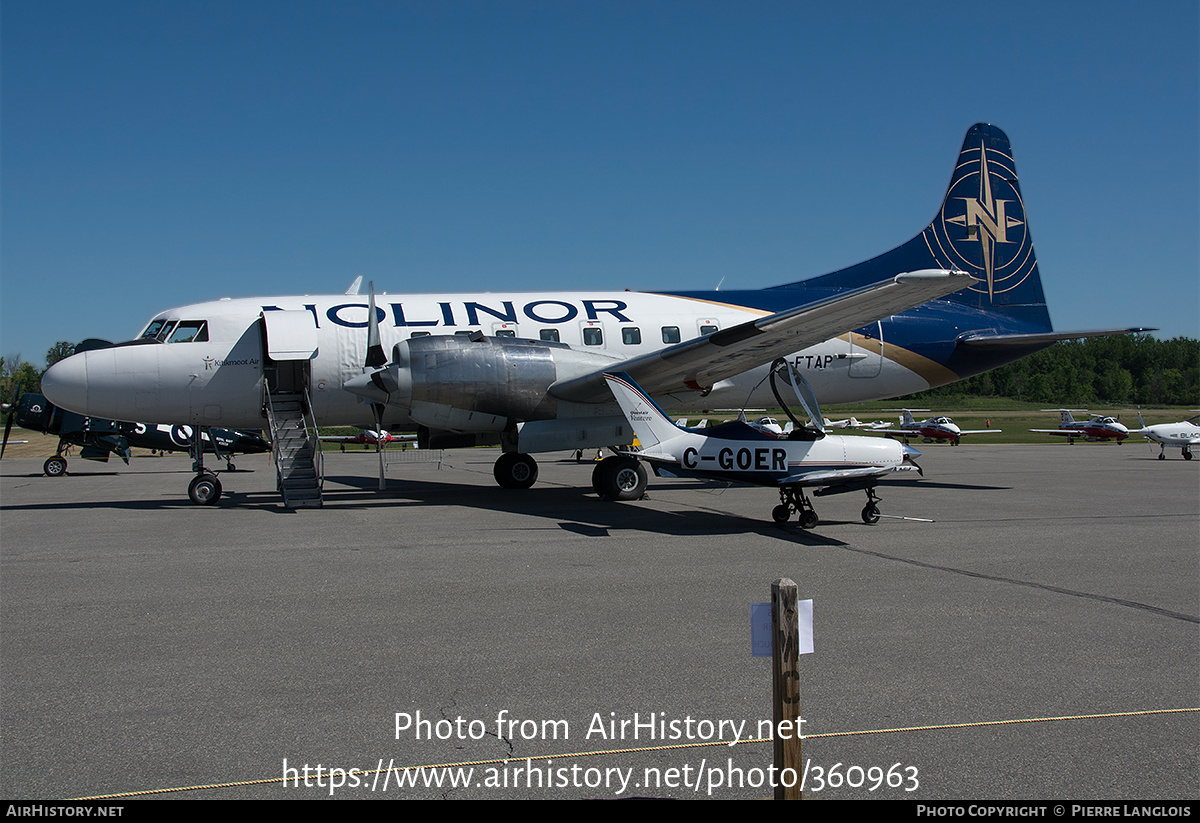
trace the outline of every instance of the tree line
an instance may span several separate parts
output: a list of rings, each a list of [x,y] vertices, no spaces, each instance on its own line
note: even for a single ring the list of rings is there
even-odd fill
[[[1200,340],[1189,338],[1158,340],[1147,334],[1137,334],[1064,341],[1018,361],[949,385],[911,395],[906,400],[975,396],[1006,397],[1021,401],[1084,407],[1091,405],[1178,405],[1200,408]]]

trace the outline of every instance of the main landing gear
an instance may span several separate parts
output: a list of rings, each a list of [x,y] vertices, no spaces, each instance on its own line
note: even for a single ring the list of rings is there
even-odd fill
[[[538,467],[534,458],[530,454],[516,453],[503,453],[494,465],[493,473],[497,482],[501,487],[511,489],[525,489],[531,487],[535,482],[538,476]]]
[[[776,523],[781,525],[787,522],[794,511],[799,513],[798,525],[803,529],[810,530],[818,526],[819,520],[811,502],[801,486],[792,485],[779,487],[781,503],[772,510],[772,518]],[[878,505],[880,499],[874,492],[874,487],[867,487],[865,491],[867,496],[867,503],[860,513],[864,524],[876,524],[881,517]]]
[[[222,493],[222,486],[216,474],[204,468],[203,462],[204,452],[201,426],[197,426],[193,428],[191,451],[193,459],[193,470],[197,472],[196,477],[189,483],[188,494],[192,502],[197,505],[212,505],[219,499]]]
[[[67,465],[67,461],[61,454],[57,454],[49,458],[44,462],[43,467],[44,474],[49,477],[58,477],[66,475]]]
[[[640,500],[645,494],[648,481],[648,474],[642,462],[628,455],[617,455],[605,458],[596,465],[593,471],[592,482],[593,488],[600,497],[616,501]]]

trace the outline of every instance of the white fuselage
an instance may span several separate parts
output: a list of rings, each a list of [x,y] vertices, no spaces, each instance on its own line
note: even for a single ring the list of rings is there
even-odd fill
[[[304,363],[317,424],[372,426],[375,422],[368,404],[341,388],[347,380],[362,375],[367,344],[367,300],[358,295],[229,299],[186,306],[157,314],[143,336],[158,324],[162,341],[88,351],[59,362],[47,373],[43,386],[53,402],[65,408],[98,417],[239,428],[262,428],[264,369],[274,365],[268,352],[289,348],[287,340],[268,339],[263,312],[282,311],[310,326],[311,352],[289,355]],[[484,335],[556,340],[589,357],[593,364],[610,361],[614,364],[762,316],[767,312],[697,299],[634,292],[377,296],[377,312],[384,351],[410,337],[482,331]],[[929,388],[928,381],[879,350],[863,349],[856,335],[849,334],[793,354],[790,358],[826,403],[839,403],[891,396]],[[659,398],[665,408],[729,408],[772,402],[763,380],[767,363],[761,368],[718,383],[709,393],[689,392]],[[612,404],[595,404],[595,409],[572,409],[571,416],[618,414]],[[389,406],[383,421],[391,426],[410,423],[403,409]],[[194,337],[170,330],[204,322],[204,332]]]

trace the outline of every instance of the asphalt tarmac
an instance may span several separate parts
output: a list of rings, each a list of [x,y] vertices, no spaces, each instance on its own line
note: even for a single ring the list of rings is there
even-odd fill
[[[771,718],[769,660],[750,657],[750,604],[769,600],[772,580],[788,576],[814,604],[814,653],[801,658],[806,798],[1197,800],[1200,784],[1200,460],[1156,460],[1157,448],[1133,444],[924,447],[925,478],[880,484],[882,521],[862,524],[863,493],[813,499],[822,522],[813,532],[771,524],[774,491],[651,478],[649,499],[631,503],[601,502],[590,489],[591,465],[548,454],[533,490],[501,490],[490,475],[495,450],[448,451],[446,465],[395,466],[381,495],[372,452],[327,453],[325,508],[285,512],[265,456],[239,458],[217,506],[196,508],[186,498],[190,459],[179,455],[103,465],[73,458],[66,478],[42,477],[40,457],[0,463],[0,797],[44,800],[135,794],[148,798],[770,798],[771,747],[759,722]],[[403,773],[401,767],[463,766]]]

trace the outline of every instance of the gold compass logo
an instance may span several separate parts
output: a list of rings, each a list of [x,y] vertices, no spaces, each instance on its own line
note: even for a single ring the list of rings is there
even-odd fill
[[[988,150],[981,140],[978,150],[965,150],[940,214],[927,235],[931,251],[944,262],[975,274],[981,282],[971,287],[972,291],[987,294],[989,302],[994,302],[996,296],[1015,289],[1033,272],[1036,265],[1012,158],[996,150]]]

